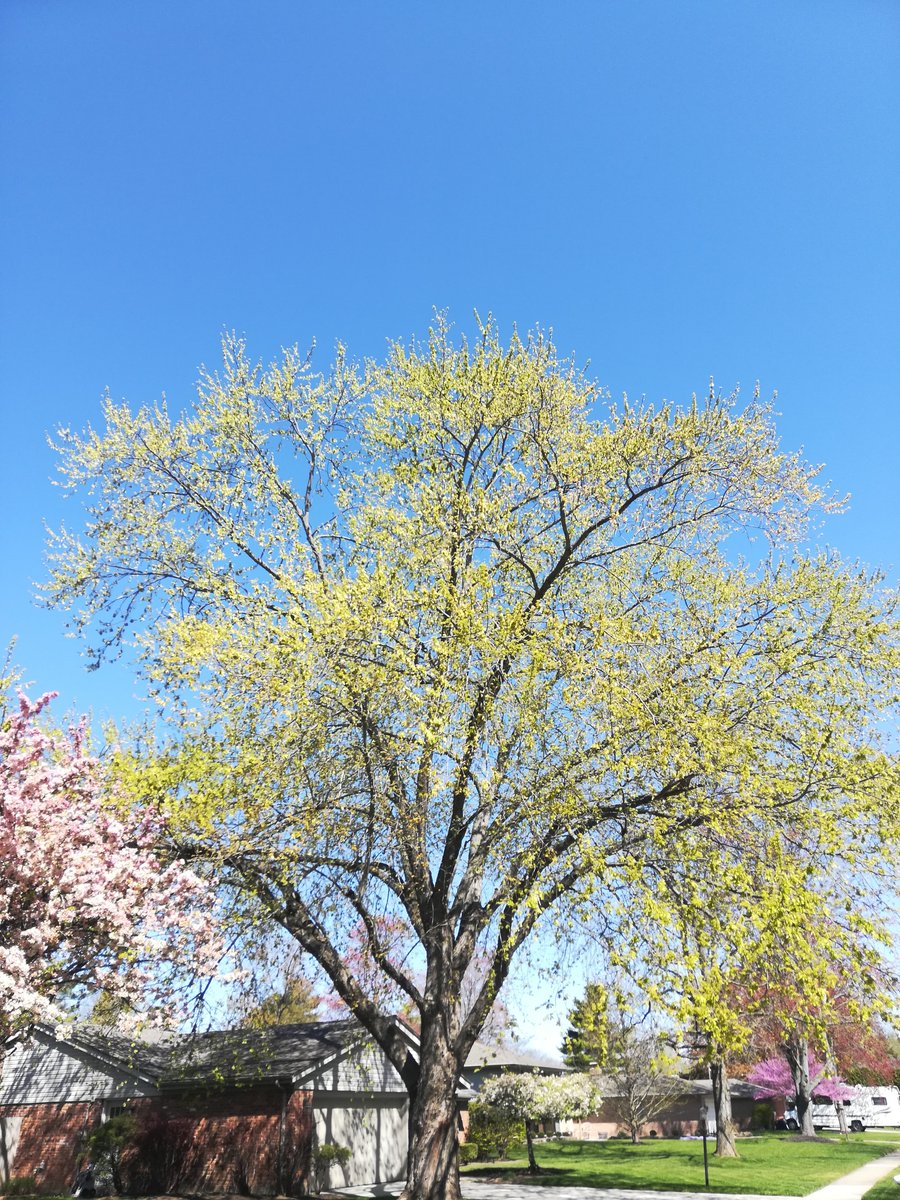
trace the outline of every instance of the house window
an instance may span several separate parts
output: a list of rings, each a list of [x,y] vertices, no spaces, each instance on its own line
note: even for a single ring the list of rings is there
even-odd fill
[[[847,1108],[851,1107],[851,1100],[847,1099],[843,1099],[843,1105],[846,1109]]]
[[[101,1119],[101,1123],[105,1123],[111,1119],[123,1115],[127,1109],[127,1102],[119,1099],[109,1099],[103,1101]]]

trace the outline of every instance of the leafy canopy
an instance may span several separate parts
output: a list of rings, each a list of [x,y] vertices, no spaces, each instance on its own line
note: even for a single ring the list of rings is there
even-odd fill
[[[88,504],[85,529],[55,535],[49,600],[71,608],[97,659],[130,641],[176,735],[171,747],[119,761],[129,785],[162,799],[182,847],[284,928],[322,965],[341,997],[386,1046],[393,1046],[385,1013],[346,965],[347,932],[363,923],[376,966],[442,1034],[461,1063],[526,937],[560,903],[605,905],[618,890],[637,892],[667,875],[686,832],[791,829],[838,839],[841,821],[871,820],[866,837],[895,837],[897,810],[871,804],[895,778],[877,735],[896,672],[896,620],[875,579],[827,554],[794,553],[812,512],[833,507],[810,466],[779,448],[769,407],[715,393],[684,408],[613,402],[538,333],[503,344],[489,322],[469,345],[439,320],[424,344],[393,344],[385,362],[354,366],[341,348],[324,376],[293,348],[267,369],[251,362],[240,339],[226,338],[221,373],[202,372],[196,405],[185,414],[105,402],[103,431],[59,435],[64,476]],[[476,953],[491,963],[476,994],[461,1005],[461,982]],[[738,559],[758,536],[764,551],[756,565]],[[402,926],[410,938],[400,948],[381,932]]]

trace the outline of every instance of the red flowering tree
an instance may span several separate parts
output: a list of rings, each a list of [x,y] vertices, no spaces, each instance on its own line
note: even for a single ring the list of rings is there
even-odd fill
[[[814,1093],[837,1103],[852,1096],[852,1089],[838,1077],[827,1074],[827,1068],[808,1047],[808,1043],[803,1042],[803,1048],[797,1049],[798,1039],[787,1045],[784,1056],[772,1057],[756,1065],[748,1074],[748,1082],[753,1086],[757,1099],[794,1096],[798,1122],[802,1133],[810,1135],[814,1133],[809,1107]]]
[[[41,717],[53,693],[32,702],[20,694],[17,708],[0,725],[0,1032],[34,1020],[59,1022],[66,1016],[60,997],[82,988],[100,989],[136,1014],[146,1007],[176,1015],[189,982],[216,974],[222,950],[213,919],[212,895],[203,881],[180,861],[165,862],[158,853],[165,827],[158,814],[104,795],[98,761],[86,752],[84,723],[63,734],[49,728]]]

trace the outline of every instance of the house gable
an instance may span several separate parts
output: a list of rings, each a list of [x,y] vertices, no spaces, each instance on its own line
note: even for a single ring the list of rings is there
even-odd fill
[[[367,1037],[356,1042],[350,1042],[344,1051],[323,1063],[317,1065],[310,1072],[299,1075],[294,1081],[297,1085],[315,1092],[336,1092],[353,1094],[392,1093],[406,1094],[406,1089],[401,1078],[382,1050]]]
[[[35,1030],[28,1036],[21,1036],[6,1045],[0,1076],[0,1105],[26,1105],[44,1103],[69,1103],[111,1098],[124,1099],[153,1095],[156,1090],[152,1082],[141,1078],[138,1072],[103,1062],[74,1042],[56,1038],[40,1030]]]

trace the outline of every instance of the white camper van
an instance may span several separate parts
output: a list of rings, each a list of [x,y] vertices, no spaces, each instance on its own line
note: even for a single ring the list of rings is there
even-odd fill
[[[900,1089],[893,1086],[872,1087],[858,1086],[853,1088],[853,1096],[841,1102],[848,1127],[852,1132],[862,1132],[869,1129],[900,1127]],[[813,1095],[811,1108],[813,1125],[818,1129],[839,1130],[840,1126],[839,1116],[835,1102],[822,1096]],[[785,1122],[788,1128],[798,1128],[796,1109],[788,1108],[785,1113]]]

